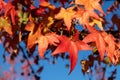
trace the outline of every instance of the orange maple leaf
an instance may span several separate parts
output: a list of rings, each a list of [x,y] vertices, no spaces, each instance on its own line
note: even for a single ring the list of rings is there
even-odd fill
[[[40,4],[39,5],[43,7],[47,7],[54,10],[56,7],[48,2],[49,1],[43,0],[39,0],[40,2]]]
[[[99,3],[100,0],[75,0],[75,2],[73,3],[85,6],[83,7],[78,7],[78,11],[77,11],[75,16],[77,16],[74,18],[78,19],[79,23],[83,25],[84,26],[89,26],[90,18],[94,18],[98,20],[100,20],[100,19],[99,15],[93,10],[97,10],[102,14],[100,15],[104,15],[104,13],[102,9],[100,4]],[[82,14],[79,14],[80,13]]]
[[[116,48],[120,48],[116,45],[115,40],[115,38],[110,34],[108,34],[105,32],[104,31],[102,32],[96,30],[92,27],[88,27],[88,28],[91,33],[86,36],[83,40],[85,43],[95,42],[96,44],[97,49],[98,47],[98,51],[100,55],[101,61],[104,59],[104,53],[106,52],[107,57],[109,58],[112,63],[116,65],[120,57],[119,52]]]
[[[70,56],[70,61],[71,67],[70,65],[70,70],[69,74],[72,72],[76,65],[78,58],[78,51],[81,50],[91,50],[91,48],[85,43],[79,40],[80,41],[74,41],[68,40],[70,39],[65,36],[61,36],[58,38],[61,42],[55,50],[56,51],[53,51],[52,55],[54,55],[62,53],[69,52]]]
[[[31,15],[30,14],[29,19],[30,22],[25,26],[25,30],[30,31],[27,42],[27,46],[29,49],[33,47],[33,45],[35,45],[38,38],[41,34],[41,27],[40,29],[41,25],[42,24],[39,24],[36,31],[34,31],[34,30],[36,26],[36,25]]]
[[[101,61],[104,59],[104,55],[106,47],[106,44],[103,37],[100,32],[96,31],[93,31],[93,32],[87,35],[83,40],[83,42],[87,43],[94,42],[95,42],[98,49],[98,51],[100,55]]]
[[[72,7],[65,9],[63,7],[59,10],[61,11],[56,15],[55,16],[56,19],[63,19],[66,26],[69,31],[71,27],[72,18],[73,20],[74,17],[73,16],[75,15],[75,11],[73,11],[73,8],[75,7]]]
[[[74,18],[76,18],[80,24],[82,24],[84,27],[85,25],[88,26],[89,25],[90,19],[90,18],[94,18],[98,20],[100,19],[98,15],[93,11],[88,11],[83,8],[79,7],[77,7],[77,10],[74,16]]]
[[[39,37],[37,43],[38,41],[38,51],[41,58],[44,58],[44,54],[47,49],[49,44],[56,46],[58,45],[56,44],[60,42],[59,41],[57,37],[58,35],[54,33],[49,33],[44,36],[43,35]]]
[[[39,27],[38,29],[34,34],[33,31],[30,32],[28,38],[27,42],[27,46],[29,49],[33,47],[36,43],[37,40],[40,35],[41,31]]]
[[[85,10],[92,11],[94,12],[94,10],[97,10],[103,14],[104,14],[104,11],[103,11],[99,2],[101,0],[75,0],[75,4],[85,5],[83,6],[85,6]]]
[[[38,51],[41,58],[45,57],[44,56],[44,54],[48,46],[48,39],[44,36],[40,36],[38,40]]]
[[[108,34],[104,32],[103,34],[102,32],[102,34],[107,45],[106,48],[106,54],[108,58],[109,58],[112,63],[116,65],[120,56],[118,50],[117,52],[117,47],[115,42],[115,38],[110,34]]]

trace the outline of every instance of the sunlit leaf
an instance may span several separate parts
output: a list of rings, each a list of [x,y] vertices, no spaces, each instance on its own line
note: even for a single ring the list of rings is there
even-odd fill
[[[83,40],[85,43],[95,42],[99,53],[100,54],[101,62],[103,60],[106,46],[105,42],[100,32],[93,32],[95,33],[91,33],[86,36]]]
[[[7,3],[2,0],[0,0],[0,14]]]
[[[62,7],[60,10],[60,12],[56,15],[55,16],[56,19],[63,19],[66,26],[69,31],[71,27],[71,25],[72,19],[75,17],[72,17],[76,14],[75,13],[73,10],[74,7],[71,7],[66,9]]]
[[[8,3],[5,7],[5,11],[4,16],[7,17],[10,13],[11,17],[11,19],[14,26],[16,23],[15,19],[17,14],[15,8],[16,7],[11,4],[13,3]]]
[[[44,54],[48,46],[48,41],[46,37],[44,36],[40,36],[38,40],[38,51],[41,58],[45,57],[44,56]]]
[[[13,34],[12,31],[12,27],[8,20],[6,19],[8,18],[4,19],[3,17],[0,17],[0,30],[2,30],[3,29],[11,35]]]
[[[100,29],[100,30],[104,30],[102,25],[102,21],[103,21],[101,17],[100,20],[92,19],[92,22],[90,22],[90,26],[92,26],[96,24],[97,24]]]
[[[91,49],[88,45],[81,41],[73,42],[75,41],[68,40],[70,39],[65,36],[61,36],[58,38],[61,42],[55,50],[56,51],[53,51],[52,55],[54,55],[62,53],[68,52],[70,56],[70,70],[69,74],[72,72],[76,65],[78,58],[78,51],[81,50],[91,50]]]
[[[40,6],[46,7],[50,7],[49,8],[54,10],[56,7],[45,0],[40,0]]]
[[[99,2],[101,0],[75,0],[75,4],[77,4],[84,5],[86,10],[91,10],[89,11],[94,10],[92,11],[97,10],[103,14],[104,14],[104,13],[101,6]]]
[[[19,21],[22,25],[22,23],[25,24],[28,22],[29,18],[28,19],[28,14],[29,13],[25,12],[18,11],[17,14],[18,12]]]
[[[37,43],[38,41],[38,51],[41,58],[44,58],[44,54],[47,49],[49,44],[57,46],[57,43],[59,43],[59,39],[58,41],[57,36],[55,33],[49,33],[44,36],[41,36],[39,37]]]
[[[116,46],[115,39],[112,35],[106,33],[105,35],[105,33],[101,35],[105,36],[104,37],[104,39],[107,45],[106,50],[106,54],[108,58],[109,58],[112,63],[117,64],[118,60],[119,56],[120,58],[119,51],[116,50]]]
[[[56,46],[57,46],[57,43],[59,43],[58,37],[59,36],[54,33],[50,33],[52,34],[47,34],[45,35],[48,40],[49,44]]]
[[[49,23],[47,24],[48,28],[52,23],[53,25],[54,21],[52,17],[48,17]]]
[[[27,46],[29,49],[33,47],[33,45],[35,45],[38,37],[42,34],[41,33],[40,25],[39,25],[37,30],[34,32],[35,26],[35,24],[31,15],[29,18],[30,19],[30,23],[25,26],[25,30],[30,31],[27,42]]]

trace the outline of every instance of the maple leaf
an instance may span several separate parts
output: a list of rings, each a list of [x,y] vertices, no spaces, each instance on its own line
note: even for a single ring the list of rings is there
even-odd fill
[[[42,16],[44,18],[41,20],[43,24],[47,27],[50,27],[54,22],[53,15],[54,14],[50,12],[46,15]]]
[[[120,57],[120,56],[117,50],[116,51],[117,46],[116,48],[115,38],[110,34],[108,34],[104,32],[103,34],[102,32],[102,34],[107,45],[106,48],[106,53],[107,57],[111,60],[110,61],[116,65],[117,62],[119,57]]]
[[[0,0],[0,11],[1,13],[6,4],[3,0]]]
[[[77,4],[84,5],[86,10],[91,11],[95,12],[93,11],[96,10],[97,10],[103,14],[104,14],[104,11],[103,11],[99,2],[101,0],[75,0],[75,4]]]
[[[35,24],[34,23],[30,23],[26,25],[25,30],[30,31],[27,42],[27,46],[29,49],[32,48],[35,43],[35,42],[37,38],[37,33],[34,33],[33,35],[33,30],[35,26]]]
[[[80,24],[84,25],[83,26],[87,25],[88,27],[90,20],[90,18],[96,18],[94,19],[99,20],[100,19],[98,15],[93,11],[89,11],[91,10],[87,11],[84,9],[80,7],[77,7],[78,10],[76,12],[74,16],[74,18],[76,18]]]
[[[100,55],[101,61],[104,59],[104,53],[106,52],[107,57],[109,58],[112,63],[116,65],[119,60],[120,54],[119,56],[119,52],[116,48],[118,47],[119,50],[119,48],[120,47],[116,46],[115,39],[111,34],[107,34],[107,33],[103,31],[104,32],[100,32],[96,30],[92,27],[88,27],[88,29],[91,33],[86,36],[83,40],[85,43],[95,42],[96,44],[96,46]]]
[[[43,0],[39,0],[40,2],[39,6],[46,7],[47,7],[54,10],[56,7],[48,2],[49,1]]]
[[[66,25],[68,30],[70,30],[72,20],[74,17],[73,16],[75,15],[75,11],[73,11],[73,8],[75,7],[72,7],[65,9],[63,7],[59,10],[61,11],[56,15],[55,16],[56,19],[63,19],[65,24]]]
[[[33,5],[31,3],[31,9],[30,7],[32,16],[40,16],[41,14],[41,13],[45,12],[45,9],[43,8],[37,8]]]
[[[88,22],[89,18],[89,13],[86,13],[84,9],[80,8],[78,8],[78,10],[76,14],[74,16],[78,21],[78,22],[84,26],[85,25],[89,24],[89,20]]]
[[[24,12],[18,11],[17,11],[19,19],[19,21],[22,25],[23,22],[23,24],[27,24],[28,20],[29,20],[28,15],[28,13],[26,12],[22,13]]]
[[[59,43],[59,41],[57,37],[58,37],[58,35],[54,33],[48,33],[45,35],[48,40],[48,43],[52,45],[57,46],[57,43]]]
[[[49,44],[56,46],[58,45],[56,44],[60,42],[59,41],[57,38],[58,34],[57,36],[55,33],[49,33],[44,36],[43,35],[39,37],[37,43],[38,41],[38,51],[41,58],[44,58],[44,54],[47,49]]]
[[[87,43],[94,42],[95,42],[96,45],[99,53],[100,54],[101,62],[103,60],[106,47],[106,44],[103,37],[100,32],[96,31],[93,31],[93,32],[87,35],[83,40],[83,42]]]
[[[25,30],[30,31],[27,42],[27,46],[29,49],[32,48],[35,43],[37,39],[41,34],[41,28],[40,30],[41,25],[39,25],[37,31],[34,32],[35,27],[36,25],[33,20],[32,16],[30,14],[29,18],[30,22],[25,26]]]
[[[38,51],[41,58],[45,57],[44,56],[44,54],[48,46],[48,41],[46,37],[44,36],[40,36],[38,40]]]
[[[41,31],[39,27],[38,29],[35,33],[31,32],[29,34],[27,42],[27,46],[29,49],[33,47],[34,44],[35,46],[38,36],[39,38],[40,34]]]
[[[45,9],[40,8],[37,8],[33,9],[33,14],[35,10],[36,15],[39,15],[45,11]]]
[[[2,17],[0,17],[0,31],[3,29],[8,33],[11,35],[13,34],[12,31],[12,27],[8,20],[7,19],[6,17],[5,19]]]
[[[48,27],[54,23],[53,17],[49,16],[51,17],[48,17],[49,23],[47,25]]]
[[[104,30],[102,25],[102,21],[103,21],[101,17],[100,20],[94,19],[91,20],[93,21],[89,23],[90,26],[94,26],[96,23],[100,29],[103,30]]]
[[[29,21],[30,21],[27,25],[26,23],[25,30],[30,31],[31,31],[32,34],[35,26],[35,23],[33,18],[31,14],[29,16]],[[40,24],[39,26],[41,26]]]
[[[99,16],[94,10],[98,10],[101,13],[101,15],[104,15],[104,13],[101,7],[101,5],[99,4],[99,0],[75,0],[75,2],[74,2],[75,4],[83,5],[84,7],[78,7],[78,11],[77,11],[77,14],[75,16],[78,16],[74,18],[78,19],[79,23],[82,24],[84,26],[86,25],[86,26],[89,26],[89,21],[90,21],[90,18],[95,18],[96,20],[95,22],[97,21],[97,24],[99,24],[100,27],[101,28],[100,22],[98,22],[98,21],[101,21],[101,19]],[[78,14],[82,12],[82,14]],[[97,21],[97,20],[99,20]]]
[[[48,44],[50,44],[56,46],[57,44],[55,43],[59,43],[59,40],[57,38],[58,35],[54,34],[56,33],[48,33],[43,36],[41,33],[42,24],[39,25],[36,31],[34,31],[34,30],[36,26],[34,25],[36,25],[33,20],[32,16],[30,15],[29,17],[30,23],[26,25],[25,30],[30,31],[28,38],[27,45],[28,48],[32,48],[34,44],[38,43],[38,51],[40,55],[41,58],[45,57],[44,56],[44,54],[48,46]]]
[[[90,0],[91,6],[95,9],[102,13],[104,16],[104,11],[103,11],[101,6],[99,2],[101,1],[99,0]],[[94,3],[93,4],[93,2],[94,2]]]
[[[68,40],[70,39],[65,36],[61,36],[58,38],[61,42],[57,47],[55,50],[56,51],[52,51],[54,52],[50,55],[54,55],[62,53],[69,52],[70,56],[70,61],[71,67],[70,65],[70,70],[69,74],[72,72],[76,65],[78,58],[78,51],[81,50],[91,50],[91,48],[85,43],[81,41],[74,41]]]
[[[71,63],[70,70],[69,74],[72,72],[75,67],[77,63],[78,57],[78,49],[75,43],[71,41],[69,46],[68,51],[70,54],[70,61]]]
[[[5,7],[5,11],[4,15],[6,18],[9,13],[11,15],[11,19],[14,26],[15,24],[15,18],[17,14],[16,9],[15,11],[15,6],[12,5],[12,3],[8,3]]]
[[[41,17],[42,17],[41,21],[44,25],[45,26],[49,28],[54,22],[54,20],[55,12],[57,11],[49,9],[49,11],[45,12],[47,14],[42,14]]]

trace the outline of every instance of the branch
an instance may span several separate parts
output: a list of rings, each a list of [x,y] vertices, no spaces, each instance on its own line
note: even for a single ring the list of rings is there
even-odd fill
[[[25,54],[24,50],[20,44],[19,47],[21,50],[23,54],[23,55],[25,58],[32,71],[31,71],[34,75],[35,73],[35,72],[27,56],[26,57],[26,52]]]

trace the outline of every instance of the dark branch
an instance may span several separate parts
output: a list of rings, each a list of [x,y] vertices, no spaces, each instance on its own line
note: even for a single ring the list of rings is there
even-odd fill
[[[21,50],[23,54],[23,55],[31,69],[32,73],[35,74],[35,72],[27,56],[26,57],[26,52],[25,54],[24,50],[20,44],[19,47]]]

